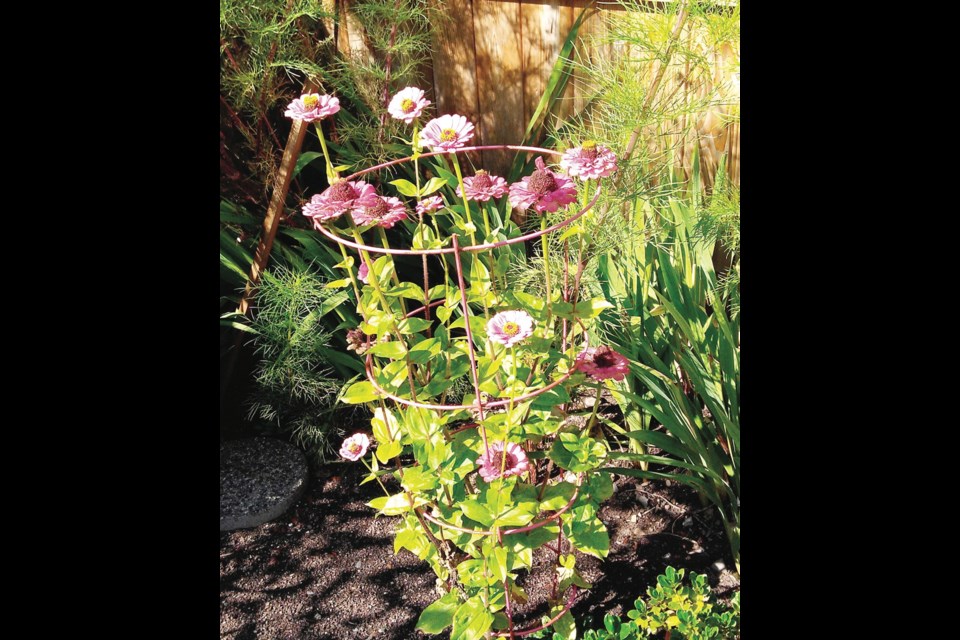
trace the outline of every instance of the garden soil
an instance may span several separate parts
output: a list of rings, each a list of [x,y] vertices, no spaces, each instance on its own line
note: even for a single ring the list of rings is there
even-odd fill
[[[420,612],[438,597],[436,578],[428,565],[406,550],[393,553],[393,531],[399,518],[378,516],[364,503],[383,494],[375,482],[359,486],[365,470],[360,463],[332,463],[312,469],[310,484],[303,498],[279,519],[256,528],[220,533],[220,638],[227,640],[405,640],[417,638],[448,638],[448,633],[432,636],[414,630]],[[610,555],[603,561],[577,552],[577,567],[593,588],[580,592],[572,611],[579,624],[589,618],[595,628],[601,626],[604,613],[622,615],[668,565],[707,575],[718,599],[728,600],[740,584],[733,572],[726,537],[712,507],[702,505],[693,491],[684,486],[615,476],[615,493],[602,507],[599,514],[610,532]],[[535,555],[533,571],[517,580],[531,598],[527,604],[518,606],[517,627],[534,626],[546,612],[556,554],[542,547]]]

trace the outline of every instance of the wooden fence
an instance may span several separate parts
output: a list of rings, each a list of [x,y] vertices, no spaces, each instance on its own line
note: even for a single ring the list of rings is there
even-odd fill
[[[589,7],[588,16],[581,27],[573,58],[587,62],[632,54],[629,46],[621,46],[604,38],[612,12],[622,13],[615,2],[580,0],[445,0],[444,5],[448,19],[437,24],[432,68],[433,96],[438,113],[458,113],[467,116],[477,127],[477,144],[514,144],[522,141],[526,126],[540,101],[566,36],[580,12]],[[663,132],[647,131],[649,139],[677,145],[680,163],[689,172],[692,151],[699,144],[704,180],[711,185],[722,153],[727,153],[729,177],[739,185],[740,119],[729,117],[739,109],[739,41],[718,46],[704,45],[699,53],[711,62],[714,74],[691,81],[689,65],[686,70],[672,68],[658,90],[666,96],[680,92],[692,99],[710,96],[720,103],[694,116],[695,122],[677,122],[677,130],[693,125],[681,140],[664,140]],[[340,3],[341,17],[338,35],[338,49],[353,56],[368,56],[361,23],[348,13],[349,0],[323,0],[328,4]],[[581,111],[593,89],[589,78],[576,70],[561,102],[559,116],[566,118]],[[505,173],[511,158],[505,153],[486,153],[482,164],[495,172]],[[691,19],[680,35],[690,47],[704,40],[701,26]]]

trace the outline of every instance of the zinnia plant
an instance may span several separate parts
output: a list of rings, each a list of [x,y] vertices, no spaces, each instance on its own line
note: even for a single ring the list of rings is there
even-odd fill
[[[345,278],[329,286],[352,287],[363,323],[346,334],[347,349],[363,358],[367,377],[343,390],[343,402],[372,405],[371,438],[360,432],[344,441],[341,456],[366,465],[385,493],[368,504],[386,516],[399,516],[394,549],[407,549],[430,564],[448,592],[422,613],[417,628],[432,634],[452,626],[451,637],[478,640],[491,632],[507,636],[515,631],[513,605],[527,596],[516,579],[533,565],[533,553],[550,541],[564,570],[550,601],[552,608],[544,626],[573,624],[569,611],[579,588],[588,586],[576,572],[573,549],[604,558],[610,542],[597,510],[613,490],[608,475],[595,473],[607,457],[605,446],[578,423],[562,419],[579,386],[590,379],[598,387],[621,373],[621,360],[586,342],[601,311],[611,305],[601,298],[579,301],[575,286],[553,290],[548,272],[546,298],[509,287],[510,260],[523,259],[522,242],[547,234],[545,217],[541,232],[525,235],[511,220],[510,205],[543,213],[566,210],[569,221],[583,213],[572,205],[579,196],[573,180],[537,158],[535,171],[513,186],[481,169],[464,179],[457,156],[473,137],[474,127],[463,115],[440,115],[418,130],[418,120],[429,103],[415,86],[394,94],[387,112],[413,126],[412,147],[413,182],[401,179],[379,184],[368,183],[385,165],[355,172],[313,197],[303,210],[325,237],[339,244]],[[397,250],[422,256],[422,279],[402,280],[393,256]],[[431,159],[429,179],[421,179],[422,145],[442,154]],[[392,246],[386,231],[410,240],[400,248]],[[437,222],[442,216],[455,232],[444,234]],[[574,274],[566,272],[561,282],[573,282]],[[472,389],[463,394],[462,380]]]

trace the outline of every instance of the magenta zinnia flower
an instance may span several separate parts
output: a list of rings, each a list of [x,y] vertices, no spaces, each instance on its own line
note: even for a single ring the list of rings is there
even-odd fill
[[[377,196],[377,200],[371,205],[355,207],[352,212],[353,221],[358,225],[376,224],[384,228],[392,228],[399,221],[407,218],[407,212],[401,201],[394,197],[385,197]]]
[[[424,108],[432,103],[431,101],[424,98],[424,91],[415,87],[407,87],[395,94],[388,105],[388,112],[396,119],[403,120],[406,124],[410,124],[414,119],[420,116]]]
[[[315,223],[336,218],[355,207],[376,205],[377,194],[374,187],[363,181],[341,181],[335,183],[319,194],[315,194],[303,208],[303,215],[314,218]]]
[[[488,339],[509,347],[522,341],[533,334],[534,322],[529,314],[521,310],[507,310],[497,314],[488,321],[486,328]]]
[[[445,151],[449,152],[462,147],[473,137],[474,125],[468,121],[465,116],[447,114],[431,120],[426,124],[420,135],[420,140],[422,144],[432,147],[434,151]]]
[[[369,267],[366,261],[362,261],[360,266],[358,270],[358,279],[362,281],[363,283],[368,284]]]
[[[416,212],[422,215],[431,213],[443,207],[444,205],[442,198],[439,196],[432,196],[422,200],[422,201],[417,204],[416,208]]]
[[[576,356],[575,369],[585,373],[599,381],[610,379],[618,381],[623,380],[629,370],[627,358],[609,347],[604,345],[597,347],[589,347]]]
[[[578,148],[572,148],[567,150],[560,161],[560,165],[569,175],[585,179],[596,179],[608,176],[617,171],[617,157],[610,149],[591,140],[587,140]]]
[[[344,440],[339,452],[342,457],[349,460],[354,461],[358,460],[365,455],[370,445],[369,437],[365,434],[361,433],[357,433]]]
[[[292,101],[283,115],[289,118],[311,122],[323,119],[340,111],[339,99],[333,96],[311,93],[313,94],[304,94],[299,98]]]
[[[503,441],[489,444],[489,450],[479,457],[476,462],[480,465],[479,474],[487,483],[497,478],[512,476],[518,476],[528,471],[530,467],[529,461],[523,449],[517,443],[507,443],[505,449]]]
[[[469,200],[474,200],[482,202],[488,201],[491,197],[496,198],[500,198],[509,190],[506,182],[502,177],[489,175],[485,170],[478,170],[474,177],[467,177],[463,180],[467,198]],[[463,197],[459,185],[456,192],[459,197]]]
[[[554,212],[560,207],[567,205],[576,201],[577,197],[576,189],[571,180],[565,176],[559,175],[546,168],[542,157],[538,157],[535,162],[537,169],[529,176],[523,177],[521,181],[509,186],[510,193],[509,200],[511,206],[522,209],[533,207],[539,214],[545,211]]]

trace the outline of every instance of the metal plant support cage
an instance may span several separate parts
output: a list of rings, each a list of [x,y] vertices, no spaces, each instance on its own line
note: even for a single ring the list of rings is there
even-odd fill
[[[368,380],[379,395],[401,405],[437,411],[451,411],[474,410],[478,415],[478,421],[455,431],[478,427],[483,443],[485,455],[489,455],[489,446],[483,422],[485,410],[532,399],[566,382],[574,372],[572,367],[555,380],[521,396],[512,399],[484,401],[479,381],[476,350],[470,323],[471,313],[465,284],[462,254],[492,251],[501,247],[527,242],[554,232],[569,225],[587,213],[596,203],[602,191],[598,180],[597,188],[588,203],[574,214],[560,222],[540,230],[498,242],[461,246],[458,234],[452,234],[452,247],[432,249],[397,249],[354,242],[339,236],[321,225],[316,225],[316,229],[329,239],[360,253],[362,262],[362,252],[390,255],[423,256],[440,256],[453,254],[462,313],[475,400],[472,404],[433,404],[418,401],[411,378],[410,385],[412,399],[403,398],[383,388],[376,378],[372,353],[368,352],[365,358],[365,372]],[[502,546],[504,536],[528,532],[556,520],[561,526],[556,548],[545,545],[557,554],[558,563],[562,552],[562,516],[574,505],[584,479],[579,473],[573,494],[568,503],[551,515],[521,527],[509,529],[479,530],[460,527],[436,517],[420,506],[413,509],[421,523],[425,519],[439,527],[473,535],[494,536]],[[493,633],[495,637],[522,637],[549,627],[571,608],[579,591],[576,585],[569,585],[569,595],[562,610],[547,623],[522,630],[514,630],[509,586],[504,579],[506,613],[510,626],[510,630]],[[538,147],[515,145],[485,145],[460,148],[451,152],[434,152],[421,154],[418,158],[425,158],[488,150],[510,150],[560,156],[560,152]],[[344,179],[349,181],[390,166],[410,162],[413,158],[409,156],[355,172]],[[576,301],[576,285],[570,295],[568,261],[564,259],[562,297],[565,302]],[[429,303],[425,299],[425,305],[404,314],[404,319],[423,314],[429,319],[429,309],[444,303],[444,299]],[[567,350],[568,319],[562,319],[562,352]],[[424,292],[429,292],[429,275],[424,270]],[[586,347],[586,335],[584,331],[583,338]]]

